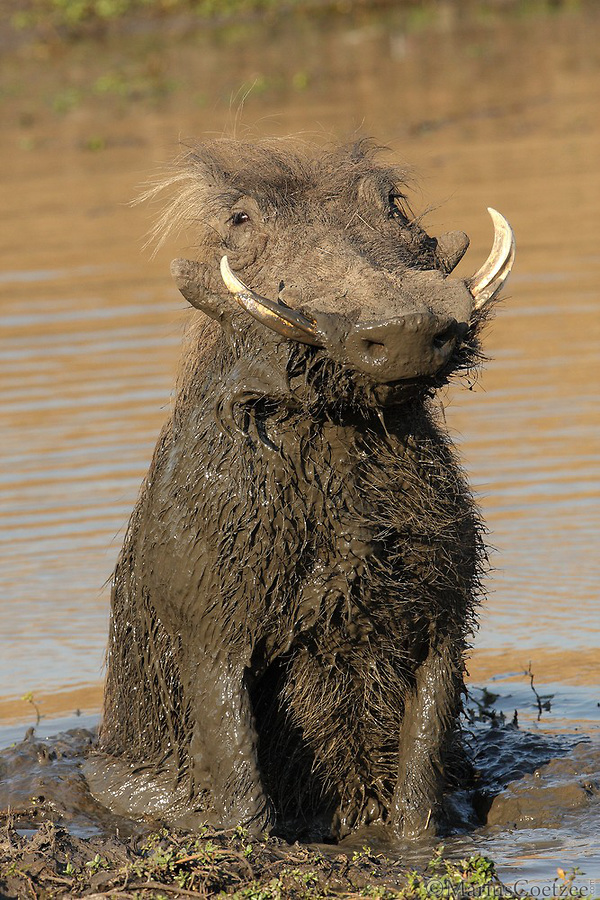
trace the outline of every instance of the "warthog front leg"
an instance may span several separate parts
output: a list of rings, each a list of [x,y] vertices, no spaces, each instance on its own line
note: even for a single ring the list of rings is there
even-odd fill
[[[392,823],[395,830],[401,837],[414,837],[427,831],[435,831],[440,818],[442,796],[445,784],[445,752],[451,743],[460,704],[462,662],[456,658],[458,654],[449,641],[445,641],[441,646],[433,647],[418,671],[414,690],[406,697],[405,710],[400,732],[399,753],[399,775],[392,803]]]
[[[225,659],[218,657],[205,666],[200,663],[191,682],[191,719],[194,725],[190,746],[190,769],[194,794],[208,790],[212,806],[215,825],[227,828],[242,824],[256,830],[263,830],[273,824],[274,817],[271,804],[264,791],[257,763],[257,736],[243,666],[233,664]]]

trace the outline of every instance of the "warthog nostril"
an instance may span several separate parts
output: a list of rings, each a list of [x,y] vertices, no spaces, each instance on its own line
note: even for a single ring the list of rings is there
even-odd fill
[[[372,359],[379,360],[385,358],[388,353],[386,346],[383,342],[374,341],[366,339],[363,342],[364,349]]]
[[[434,348],[438,349],[442,348],[456,337],[456,326],[452,324],[434,336],[432,344],[433,343]]]

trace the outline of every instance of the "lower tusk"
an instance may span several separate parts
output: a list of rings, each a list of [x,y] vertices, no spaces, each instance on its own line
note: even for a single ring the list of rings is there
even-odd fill
[[[516,244],[514,234],[507,220],[498,212],[494,209],[488,208],[495,230],[493,246],[490,255],[483,265],[466,283],[474,299],[474,310],[480,309],[496,296],[504,285],[511,271],[515,258]]]
[[[249,288],[234,274],[229,265],[227,255],[221,258],[220,269],[223,280],[227,288],[234,296],[240,306],[257,320],[268,327],[287,338],[316,346],[323,346],[323,342],[318,332],[317,325],[315,321],[294,310],[284,307],[256,293]]]

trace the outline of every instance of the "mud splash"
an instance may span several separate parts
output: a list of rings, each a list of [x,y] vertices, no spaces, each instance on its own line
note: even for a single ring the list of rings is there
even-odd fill
[[[445,857],[456,858],[479,853],[491,854],[500,861],[499,872],[508,884],[518,875],[527,890],[556,876],[556,868],[578,864],[589,878],[600,877],[600,854],[590,853],[590,835],[596,830],[600,815],[600,740],[591,741],[572,735],[528,732],[502,720],[501,713],[473,709],[477,721],[469,723],[471,751],[478,770],[478,783],[472,790],[457,792],[450,798],[456,826],[443,840]],[[149,836],[162,830],[160,818],[141,817],[137,822],[111,814],[90,796],[81,767],[95,740],[95,731],[77,729],[40,741],[31,728],[24,741],[0,752],[0,809],[10,808],[10,826],[25,842],[13,852],[32,863],[60,866],[62,858],[89,864],[99,854],[110,871],[99,875],[92,886],[98,888],[115,876],[114,869],[132,862]],[[358,856],[383,854],[386,863],[372,861],[370,870],[390,886],[394,868],[404,874],[409,867],[425,868],[439,841],[427,837],[404,844],[375,826],[358,832],[338,845],[312,846],[333,860],[342,853],[355,862]],[[271,847],[279,858],[291,860],[295,850],[281,841],[273,840]],[[204,834],[205,828],[194,829],[195,838]],[[6,846],[0,848],[0,859],[5,859]],[[573,847],[578,847],[581,855],[573,857]]]

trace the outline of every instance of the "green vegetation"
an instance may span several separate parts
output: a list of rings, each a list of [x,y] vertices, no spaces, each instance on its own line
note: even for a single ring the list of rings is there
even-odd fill
[[[348,13],[357,9],[370,9],[380,7],[404,7],[411,12],[413,26],[430,23],[436,5],[429,0],[13,0],[11,23],[17,29],[35,30],[43,36],[64,39],[75,39],[86,35],[103,33],[113,23],[129,19],[149,18],[158,21],[174,15],[185,15],[200,20],[221,22],[245,16],[267,15],[274,17],[291,13]],[[563,5],[570,8],[578,5],[580,0],[472,0],[474,6],[496,10],[499,4],[518,11],[539,13],[555,11]]]
[[[53,33],[58,36],[75,37],[94,31],[101,31],[111,22],[129,17],[152,17],[158,19],[174,14],[189,14],[202,19],[226,20],[241,15],[264,13],[280,14],[296,11],[349,11],[353,8],[392,5],[393,0],[209,0],[208,0],[21,0],[19,7],[12,15],[12,25],[19,29],[36,28],[47,34]],[[407,5],[411,5],[411,0],[403,0]]]
[[[109,837],[83,840],[72,836],[65,829],[49,823],[40,824],[32,838],[19,835],[16,822],[6,815],[0,834],[0,895],[20,897],[98,896],[140,900],[155,900],[180,896],[246,900],[350,900],[367,897],[383,900],[426,900],[430,898],[478,897],[486,900],[512,894],[499,880],[493,861],[481,854],[458,860],[448,859],[441,845],[420,871],[405,868],[400,861],[375,852],[367,846],[349,855],[332,846],[326,853],[297,844],[290,846],[279,839],[249,833],[243,828],[227,833],[201,828],[195,836],[184,836],[164,830],[148,836],[124,840]],[[579,896],[575,881],[579,872],[558,869],[552,896]],[[518,894],[522,900],[530,900],[525,893]]]

